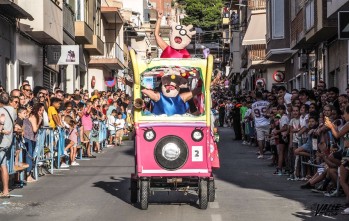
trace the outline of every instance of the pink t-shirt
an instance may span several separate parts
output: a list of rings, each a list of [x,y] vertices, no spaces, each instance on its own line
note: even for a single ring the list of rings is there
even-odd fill
[[[87,114],[86,109],[86,107],[83,111],[83,115],[81,119],[82,122],[82,126],[85,128],[83,129],[88,131],[92,130],[93,125],[92,123],[92,119],[90,114]]]
[[[76,135],[77,131],[75,127],[72,132],[71,130],[69,133],[70,133],[69,138],[69,140],[73,141],[76,145],[77,143],[77,133]]]

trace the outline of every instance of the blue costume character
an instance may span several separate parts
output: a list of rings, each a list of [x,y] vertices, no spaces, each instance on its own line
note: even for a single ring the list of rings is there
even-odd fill
[[[175,96],[177,97],[167,97],[160,93],[160,98],[157,102],[153,101],[152,100],[153,110],[152,112],[157,115],[166,114],[169,116],[176,114],[184,114],[187,112],[188,108],[188,103],[185,103],[180,96],[180,95]]]
[[[180,85],[188,84],[186,79],[178,75],[166,75],[161,78],[162,87],[161,85],[161,92],[155,92],[152,90],[147,89],[143,89],[142,92],[148,96],[152,101],[153,109],[152,113],[158,115],[165,114],[169,116],[176,114],[185,114],[189,107],[187,101],[192,98],[194,94],[191,91],[179,94]],[[200,89],[197,91],[201,91]]]

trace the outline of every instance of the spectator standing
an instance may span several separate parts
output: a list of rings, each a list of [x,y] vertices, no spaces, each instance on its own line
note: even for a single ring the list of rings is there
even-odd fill
[[[29,118],[23,120],[23,129],[24,133],[25,145],[27,150],[26,157],[26,162],[29,166],[26,171],[27,173],[27,182],[31,182],[35,181],[33,177],[32,176],[33,162],[33,158],[36,142],[36,135],[42,123],[43,117],[44,108],[44,104],[40,103],[36,103],[33,107],[32,111],[29,117]]]
[[[15,111],[12,107],[8,106],[9,102],[9,94],[5,92],[1,92],[0,95],[0,160],[1,178],[3,190],[0,194],[0,198],[10,198],[9,191],[9,175],[7,165],[7,159],[13,139],[14,122],[16,119]]]
[[[121,145],[122,145],[122,140],[124,132],[125,126],[125,121],[126,120],[122,119],[122,113],[119,112],[117,115],[117,119],[115,120],[116,130],[116,137],[117,141],[116,141],[118,146]]]
[[[256,92],[256,100],[257,101],[252,104],[252,111],[254,118],[257,137],[258,146],[259,150],[259,154],[258,159],[263,159],[264,157],[264,144],[265,138],[269,133],[269,127],[270,123],[269,119],[267,119],[265,115],[269,106],[269,102],[268,101],[264,101],[262,100],[262,96],[263,96],[261,92]]]
[[[54,129],[58,126],[62,127],[62,123],[59,114],[58,116],[58,111],[61,105],[61,100],[57,98],[52,98],[51,101],[51,105],[48,109],[48,112],[49,126]]]
[[[114,110],[112,110],[111,115],[108,116],[108,122],[107,120],[109,135],[109,145],[112,146],[113,144],[116,133],[116,126],[115,124],[117,112],[114,108]]]
[[[90,140],[90,134],[93,126],[92,121],[91,115],[92,107],[92,102],[88,100],[86,103],[86,107],[83,110],[81,119],[84,133],[84,140]],[[87,157],[91,158],[95,158],[96,157],[91,154],[91,147],[90,143],[87,143],[87,154],[86,152]]]

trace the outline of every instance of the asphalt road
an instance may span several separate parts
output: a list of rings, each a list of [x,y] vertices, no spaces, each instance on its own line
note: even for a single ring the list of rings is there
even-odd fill
[[[65,171],[55,171],[54,175],[47,175],[35,183],[31,183],[22,189],[15,189],[10,193],[18,196],[5,200],[0,200],[0,220],[33,220],[37,221],[44,220],[93,220],[102,221],[106,220],[155,221],[187,220],[194,221],[235,221],[242,220],[246,221],[255,220],[262,221],[287,220],[348,220],[349,216],[335,215],[330,217],[316,216],[313,210],[314,204],[344,204],[344,198],[325,198],[323,195],[300,189],[301,181],[287,181],[285,176],[272,176],[274,169],[266,166],[269,162],[265,160],[256,160],[255,147],[242,146],[241,142],[233,141],[233,131],[229,128],[225,128],[220,131],[221,135],[220,150],[221,168],[215,172],[216,182],[216,201],[209,204],[208,210],[201,210],[197,208],[197,195],[190,195],[185,196],[181,193],[157,193],[149,199],[151,203],[148,210],[142,211],[129,203],[130,194],[129,189],[130,174],[133,170],[132,141],[126,141],[125,145],[120,147],[108,148],[95,159],[87,161],[80,161],[81,166],[71,168]]]

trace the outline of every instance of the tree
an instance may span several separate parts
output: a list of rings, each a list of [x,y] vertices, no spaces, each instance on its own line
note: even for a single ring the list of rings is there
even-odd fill
[[[182,6],[185,10],[186,16],[183,20],[183,24],[187,25],[191,24],[196,27],[200,27],[205,30],[210,30],[217,29],[221,22],[221,11],[224,6],[222,0],[177,0],[178,4]]]

